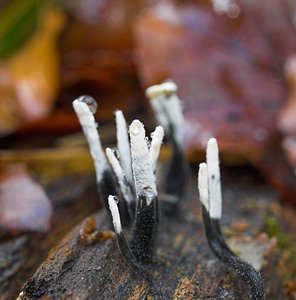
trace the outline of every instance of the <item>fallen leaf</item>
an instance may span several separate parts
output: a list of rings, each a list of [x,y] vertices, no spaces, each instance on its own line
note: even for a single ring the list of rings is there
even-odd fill
[[[23,165],[12,165],[4,167],[0,172],[0,228],[6,231],[29,231],[44,232],[49,230],[52,213],[53,211],[51,203],[41,186],[31,178],[25,166]]]
[[[23,123],[39,119],[49,114],[56,99],[56,95],[59,87],[59,58],[57,46],[57,37],[61,29],[64,22],[64,15],[59,11],[48,9],[41,18],[41,22],[36,31],[22,48],[12,56],[0,64],[0,95],[1,99],[0,112],[1,119],[0,122],[0,135],[14,130]]]

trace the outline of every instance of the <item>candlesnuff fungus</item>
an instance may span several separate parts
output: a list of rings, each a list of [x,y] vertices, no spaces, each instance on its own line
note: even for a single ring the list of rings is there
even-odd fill
[[[106,148],[106,154],[109,161],[112,167],[121,191],[124,198],[127,203],[128,210],[130,219],[131,221],[134,217],[135,203],[135,198],[134,193],[132,189],[131,183],[128,180],[113,150],[109,148]]]
[[[184,138],[183,119],[180,101],[176,95],[177,86],[171,82],[147,88],[146,93],[150,100],[158,121],[163,126],[157,126],[151,137],[150,148],[148,145],[143,124],[138,120],[134,120],[129,127],[129,132],[122,112],[118,110],[115,114],[117,131],[117,149],[106,148],[106,157],[103,151],[94,117],[95,100],[87,96],[83,96],[74,101],[73,105],[87,139],[92,157],[94,161],[98,186],[111,217],[117,238],[119,248],[123,256],[136,275],[145,280],[154,299],[164,299],[159,282],[148,268],[153,262],[158,225],[159,211],[156,174],[156,165],[165,130],[173,147],[173,152],[165,183],[165,201],[160,204],[161,210],[170,214],[177,213],[178,204],[184,195],[186,179],[186,167],[183,138]],[[250,265],[239,258],[230,250],[225,241],[221,230],[220,223],[222,212],[222,199],[220,177],[218,146],[216,141],[213,137],[208,143],[207,150],[207,163],[200,164],[198,179],[198,186],[202,208],[203,219],[208,243],[214,254],[223,262],[234,270],[248,285],[251,291],[252,299],[262,300],[264,298],[263,283],[260,274]],[[132,225],[130,241],[125,237],[122,225]]]
[[[156,180],[155,167],[163,137],[163,130],[161,126],[157,126],[152,136],[152,140],[150,150],[148,147],[143,124],[138,120],[134,120],[129,127],[131,160],[132,164],[133,184],[135,188],[136,195],[133,194],[133,190],[129,184],[122,168],[119,162],[110,148],[106,148],[106,153],[112,167],[117,178],[119,186],[123,195],[127,202],[133,224],[132,236],[130,245],[132,253],[141,264],[151,263],[154,251],[154,246],[158,222],[158,203],[156,185]],[[132,211],[135,205],[130,205],[136,201],[135,212]]]
[[[171,82],[166,82],[159,85],[155,85],[146,89],[146,96],[150,99],[150,103],[159,124],[163,126],[167,136],[173,148],[173,153],[166,177],[164,190],[166,194],[163,200],[165,201],[165,205],[164,209],[166,213],[171,214],[176,212],[178,207],[178,202],[183,198],[185,190],[185,184],[187,176],[187,167],[184,152],[184,123],[181,103],[176,93],[177,91],[177,87],[175,83]]]
[[[228,247],[223,236],[220,225],[220,221],[222,214],[222,198],[220,177],[219,164],[219,156],[218,147],[216,139],[212,138],[208,141],[207,150],[207,163],[201,163],[200,165],[198,177],[198,186],[200,198],[202,205],[202,212],[205,230],[209,246],[215,255],[223,262],[237,273],[249,286],[253,300],[260,300],[264,299],[263,281],[259,272],[256,271],[254,267],[237,257]]]
[[[123,256],[128,264],[139,277],[144,279],[148,286],[155,300],[163,299],[162,297],[161,288],[159,283],[145,267],[139,263],[138,259],[135,257],[130,248],[122,229],[119,211],[118,212],[117,202],[114,196],[110,195],[108,199],[110,209],[115,232],[117,236],[118,245],[121,252]]]
[[[97,128],[97,124],[95,120],[94,115],[97,109],[97,102],[92,97],[88,96],[82,96],[77,99],[73,101],[73,107],[81,125],[89,146],[90,151],[94,164],[97,182],[97,186],[99,191],[102,195],[104,205],[108,210],[108,205],[107,201],[109,194],[117,195],[116,184],[112,171],[105,156],[101,143],[99,134]]]
[[[122,112],[118,110],[115,114],[117,129],[117,147],[118,159],[112,149],[106,147],[106,155],[109,161],[109,165],[102,149],[96,123],[93,114],[95,111],[91,108],[96,107],[94,99],[88,96],[82,96],[73,102],[73,106],[81,124],[89,146],[92,157],[94,161],[98,185],[105,203],[108,202],[107,208],[110,212],[114,228],[117,235],[119,248],[124,258],[137,275],[144,279],[148,285],[155,299],[161,299],[161,291],[157,281],[143,265],[152,262],[155,240],[157,232],[158,218],[158,203],[156,185],[156,164],[158,157],[164,134],[162,126],[157,126],[155,130],[152,134],[152,139],[150,149],[148,147],[143,124],[138,120],[134,120],[129,127],[130,143],[125,119]],[[133,224],[130,246],[126,239],[121,227],[121,219],[125,220],[124,225]]]

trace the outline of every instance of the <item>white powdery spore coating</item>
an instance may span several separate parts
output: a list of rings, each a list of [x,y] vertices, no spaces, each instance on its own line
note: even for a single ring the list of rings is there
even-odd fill
[[[165,82],[163,83],[158,85],[154,85],[146,89],[146,96],[151,99],[152,99],[158,96],[163,96],[161,95],[175,93],[177,92],[177,85],[173,82]]]
[[[208,180],[208,168],[206,163],[202,163],[199,165],[198,182],[198,187],[200,200],[207,211],[209,212],[209,199]]]
[[[117,140],[117,144],[121,165],[127,178],[130,183],[132,183],[133,179],[132,174],[132,166],[131,159],[130,146],[127,127],[126,121],[123,114],[121,110],[117,110],[115,113],[116,125],[117,130],[116,131]]]
[[[173,93],[166,101],[164,101],[165,112],[166,111],[170,120],[173,125],[174,131],[174,137],[178,144],[181,149],[184,147],[184,122],[182,108],[180,100],[177,95],[177,94]]]
[[[116,197],[111,195],[109,195],[108,200],[109,207],[111,214],[115,232],[119,234],[120,232],[121,234],[122,228],[121,223],[120,216],[117,204],[115,198],[116,200]]]
[[[100,140],[99,134],[97,130],[97,125],[93,115],[89,108],[87,104],[79,100],[79,98],[73,102],[73,107],[81,125],[89,146],[90,152],[94,162],[97,179],[98,183],[101,181],[103,172],[108,168],[107,160],[106,160]]]
[[[162,126],[157,126],[154,131],[151,135],[152,141],[151,140],[151,145],[149,150],[150,158],[152,165],[153,171],[157,170],[156,169],[156,165],[159,154],[163,139],[164,135],[164,131]]]
[[[184,147],[184,121],[181,102],[176,93],[177,91],[177,85],[172,82],[166,82],[159,85],[155,85],[150,87],[146,89],[146,95],[150,100],[151,105],[155,113],[158,122],[164,127],[167,132],[170,130],[170,123],[173,127],[174,133],[174,138],[181,149]]]
[[[177,85],[172,82],[167,82],[160,84],[151,86],[146,89],[146,96],[150,99],[150,103],[155,115],[158,122],[160,124],[166,129],[164,130],[169,130],[169,123],[166,115],[164,109],[163,104],[167,95],[171,95],[171,93],[173,93],[177,91]]]
[[[111,165],[118,181],[118,183],[122,192],[124,196],[124,199],[128,202],[132,202],[133,200],[133,196],[131,191],[129,187],[126,183],[126,180],[124,172],[118,160],[115,156],[113,151],[109,148],[106,148],[106,154]]]
[[[123,178],[124,174],[122,167],[121,167],[119,162],[117,158],[115,157],[114,153],[110,148],[106,148],[106,154],[111,165],[118,180],[121,180]]]
[[[211,138],[208,142],[207,147],[207,155],[208,177],[209,197],[210,209],[210,217],[218,219],[222,217],[222,201],[221,182],[220,178],[219,157],[219,151],[217,141],[215,138]]]
[[[143,124],[138,120],[134,120],[129,128],[131,144],[132,165],[135,184],[136,191],[138,196],[143,195],[146,197],[148,206],[157,194],[152,165],[149,154],[149,152],[145,136],[145,130]]]
[[[162,125],[165,129],[165,130],[169,130],[169,123],[164,111],[163,110],[163,106],[162,104],[164,100],[164,96],[162,95],[158,95],[160,96],[156,96],[150,99],[150,103],[153,110],[158,123]]]

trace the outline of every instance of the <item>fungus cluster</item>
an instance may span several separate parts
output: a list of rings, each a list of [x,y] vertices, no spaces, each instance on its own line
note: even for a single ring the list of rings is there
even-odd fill
[[[139,120],[134,120],[128,128],[122,111],[115,111],[117,145],[115,149],[107,148],[104,154],[97,128],[98,126],[93,115],[97,106],[95,99],[84,95],[73,102],[73,106],[85,134],[94,163],[98,188],[106,208],[109,212],[117,238],[119,248],[124,258],[135,273],[146,281],[154,299],[163,299],[160,284],[148,269],[149,265],[153,263],[153,258],[155,250],[155,242],[158,228],[159,208],[171,217],[178,212],[178,206],[184,196],[187,171],[187,166],[184,151],[184,125],[181,104],[177,94],[177,86],[172,82],[168,82],[153,86],[146,90],[146,94],[149,99],[156,118],[159,124],[151,135],[151,142],[146,136],[144,126]],[[207,162],[200,164],[198,179],[199,198],[202,204],[202,212],[204,225],[208,243],[213,253],[224,263],[235,271],[249,286],[252,299],[264,299],[263,284],[260,274],[250,265],[239,258],[230,250],[226,243],[221,230],[220,221],[222,214],[222,198],[220,178],[218,145],[216,139],[210,138],[207,147]],[[161,206],[158,201],[156,165],[164,135],[164,131],[173,151],[165,178]],[[125,227],[132,228],[130,240],[127,238],[124,232]]]

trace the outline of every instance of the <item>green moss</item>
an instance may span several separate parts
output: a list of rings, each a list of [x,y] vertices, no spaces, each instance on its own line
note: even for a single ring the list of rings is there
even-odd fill
[[[276,237],[278,242],[278,246],[282,249],[287,249],[292,246],[292,238],[281,229],[278,223],[276,218],[272,216],[267,216],[265,220],[267,235],[268,233],[269,237]]]
[[[296,249],[294,244],[293,246],[293,241],[292,237],[288,234],[285,233],[278,223],[276,218],[272,216],[267,216],[265,220],[266,230],[270,238],[271,237],[275,237],[277,238],[277,242],[280,249],[285,250],[286,253],[288,253],[289,259],[288,258],[290,270],[292,276],[296,276]]]

